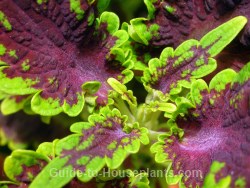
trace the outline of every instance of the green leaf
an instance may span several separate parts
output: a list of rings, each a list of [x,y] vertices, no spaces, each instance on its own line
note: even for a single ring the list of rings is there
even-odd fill
[[[148,10],[148,15],[149,19],[153,19],[155,17],[154,14],[156,9],[154,5],[152,4],[155,2],[157,2],[157,0],[144,0],[144,2]]]
[[[7,31],[11,31],[12,30],[12,26],[7,17],[1,10],[0,12],[0,23]],[[1,52],[0,54],[1,56]]]
[[[70,116],[75,116],[79,114],[82,110],[85,102],[84,97],[81,93],[78,93],[77,96],[77,103],[75,104],[68,104],[68,102],[64,101],[63,105],[59,98],[58,99],[54,99],[50,98],[46,99],[42,98],[40,93],[36,93],[33,97],[31,101],[31,107],[34,112],[41,115],[46,116],[53,116],[58,114],[62,112],[63,111],[69,115]]]
[[[135,96],[133,95],[133,91],[129,90],[127,90],[126,86],[120,83],[120,82],[113,78],[109,78],[107,82],[108,82],[110,86],[115,90],[113,91],[111,91],[110,97],[113,98],[117,98],[122,97],[120,98],[126,101],[131,105],[133,106],[137,106],[137,100]]]
[[[181,181],[183,177],[183,174],[181,174],[175,175],[172,169],[171,168],[172,164],[170,163],[167,169],[167,172],[165,178],[166,176],[166,181],[168,185],[179,185],[180,188],[184,188],[185,186],[184,187]]]
[[[67,158],[56,158],[51,162],[43,169],[41,173],[38,174],[38,175],[30,185],[29,187],[32,188],[36,188],[40,187],[49,188],[51,187],[58,188],[56,187],[60,188],[67,184],[67,183],[75,177],[77,172],[75,171],[74,170],[72,166],[65,166],[65,165],[67,162]]]
[[[153,24],[148,27],[145,22],[148,20],[145,18],[135,18],[130,21],[130,24],[128,30],[129,34],[133,40],[134,39],[137,42],[147,45],[148,45],[150,40],[154,37],[157,37],[158,35],[158,33],[159,25],[155,24]]]
[[[55,152],[55,146],[59,139],[57,139],[52,142],[44,142],[38,146],[37,150],[36,151],[36,152],[48,157],[52,159],[53,157],[54,159],[56,155]]]
[[[208,93],[212,90],[214,90],[218,93],[216,97],[214,94],[214,96],[210,98],[210,104],[214,105],[213,104],[215,99],[220,95],[219,93],[224,90],[225,90],[227,85],[231,85],[229,84],[237,77],[237,73],[234,70],[230,69],[226,69],[218,73],[214,76],[210,82],[209,87],[208,87],[206,82],[205,81],[200,79],[193,82],[191,88],[191,98],[193,103],[198,105],[202,105],[201,104],[206,93]]]
[[[110,2],[110,0],[98,0],[97,3],[97,8],[99,13],[102,13],[108,6]]]
[[[162,147],[162,144],[158,142],[155,143],[151,146],[150,150],[152,153],[156,153],[155,156],[155,161],[158,163],[163,163],[167,161],[167,158],[168,156],[164,151]]]
[[[234,39],[246,24],[247,22],[247,18],[242,16],[238,16],[223,24],[218,27],[214,30],[211,31],[204,36],[200,41],[202,48],[208,48],[208,52],[212,58],[218,54]]]
[[[148,108],[154,112],[159,111],[161,111],[171,113],[175,111],[176,111],[176,106],[174,104],[170,103],[156,101],[152,101],[147,105],[147,109]]]
[[[116,48],[121,47],[124,43],[128,41],[129,37],[128,33],[126,31],[122,30],[119,30],[115,32],[112,36],[116,37],[117,39],[115,43],[114,48]]]
[[[99,22],[99,27],[103,25],[105,25],[105,26],[107,30],[111,35],[115,33],[118,30],[120,23],[119,19],[117,15],[111,12],[103,12],[100,17]]]
[[[149,184],[148,175],[147,173],[140,173],[136,175],[132,172],[134,171],[129,170],[127,171],[129,178],[129,186],[135,188],[150,188]]]
[[[23,109],[23,108],[26,102],[27,103],[31,98],[32,97],[22,96],[9,96],[11,97],[7,97],[2,101],[1,106],[1,111],[3,115],[9,115],[14,113],[22,109]]]
[[[178,97],[175,99],[175,103],[177,107],[175,111],[170,114],[172,115],[168,118],[175,119],[180,115],[184,116],[182,115],[188,114],[188,110],[195,107],[192,102],[188,99],[184,97]],[[167,113],[165,113],[164,116],[167,117],[170,115]]]
[[[82,89],[86,92],[90,94],[94,94],[98,91],[101,86],[101,83],[98,81],[89,81],[91,82],[87,82],[82,85]]]

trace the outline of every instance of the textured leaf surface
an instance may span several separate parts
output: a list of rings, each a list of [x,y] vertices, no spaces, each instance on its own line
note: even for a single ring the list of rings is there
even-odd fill
[[[199,40],[209,31],[213,29],[221,24],[226,21],[236,16],[241,15],[250,18],[250,4],[248,0],[243,0],[239,1],[233,0],[218,1],[204,0],[198,0],[194,1],[190,0],[179,0],[175,1],[163,0],[144,0],[145,4],[147,5],[149,16],[149,20],[141,24],[147,30],[153,25],[158,25],[159,28],[157,32],[155,37],[151,38],[148,42],[150,46],[157,46],[155,47],[164,46],[172,46],[177,47],[181,43],[189,38],[193,38]],[[240,41],[245,45],[249,45],[250,43],[249,25],[248,25],[241,34]]]
[[[46,166],[49,161],[50,160],[46,157],[33,151],[23,150],[17,150],[13,152],[12,152],[11,156],[7,157],[4,163],[4,169],[7,176],[13,181],[30,183],[39,172]]]
[[[216,177],[216,180],[231,175],[231,186],[233,187],[243,182],[248,188],[250,185],[250,168],[249,164],[250,156],[250,142],[249,138],[250,132],[250,81],[250,62],[237,74],[229,69],[217,74],[210,83],[209,88],[204,81],[198,80],[192,86],[192,97],[196,105],[196,109],[190,111],[191,115],[185,119],[179,118],[177,123],[184,131],[184,137],[179,137],[174,134],[170,134],[159,137],[159,142],[152,147],[151,151],[157,153],[156,158],[158,162],[162,162],[171,161],[174,173],[176,175],[187,170],[197,172],[195,176],[184,176],[182,179],[186,186],[196,187],[202,185],[205,177],[209,170],[212,161],[217,161],[225,163],[225,166]],[[227,184],[229,180],[224,180],[223,187]],[[227,78],[227,82],[226,80],[221,78]]]
[[[124,51],[119,48],[128,38],[126,31],[118,31],[119,23],[119,19],[115,14],[106,12],[101,15],[98,23],[94,22],[96,13],[96,9],[94,1],[57,1],[53,0],[37,2],[35,1],[15,1],[4,0],[0,2],[0,10],[4,17],[5,26],[1,21],[0,40],[0,58],[3,65],[0,69],[0,90],[8,94],[17,95],[35,94],[32,99],[31,105],[33,110],[37,113],[49,116],[57,114],[63,111],[71,116],[75,116],[79,114],[83,108],[85,102],[84,95],[90,90],[80,86],[89,82],[97,81],[101,83],[101,87],[96,93],[98,104],[106,104],[108,92],[110,88],[106,81],[110,77],[116,78],[122,82],[126,82],[132,79],[133,74],[125,68],[130,66],[132,62],[126,61]],[[7,19],[11,27],[6,28]]]
[[[149,68],[144,71],[144,75],[142,79],[147,90],[157,90],[165,94],[175,95],[181,92],[183,87],[190,88],[192,79],[204,77],[216,69],[217,65],[216,60],[212,58],[219,53],[226,45],[228,45],[244,26],[246,23],[246,18],[239,16],[227,22],[215,29],[211,31],[202,38],[200,42],[192,39],[182,43],[174,52],[173,48],[168,47],[163,50],[159,59],[157,58],[150,60],[149,64]],[[224,34],[227,30],[231,30],[233,27],[232,31],[228,32]]]
[[[147,129],[143,128],[139,128],[137,124],[131,126],[131,125],[126,124],[126,117],[121,116],[120,112],[116,109],[110,110],[107,108],[103,108],[99,115],[91,115],[89,118],[89,123],[77,123],[71,126],[71,131],[77,133],[60,140],[56,145],[56,154],[59,156],[53,160],[36,178],[31,185],[31,187],[59,187],[64,185],[76,176],[83,182],[89,181],[92,178],[103,168],[105,164],[112,169],[117,168],[123,161],[128,153],[136,153],[139,149],[141,141],[144,144],[148,144]],[[48,172],[52,169],[57,169],[54,171],[65,173],[65,176],[53,176]],[[72,172],[70,175],[66,172]]]

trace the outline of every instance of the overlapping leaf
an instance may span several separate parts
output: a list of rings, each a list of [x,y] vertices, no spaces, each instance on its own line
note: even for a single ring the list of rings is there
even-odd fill
[[[134,30],[133,36],[137,35],[144,40],[135,40],[138,42],[148,45],[157,47],[164,46],[172,46],[177,47],[181,43],[186,40],[190,38],[199,39],[207,33],[208,31],[213,29],[221,24],[226,21],[236,16],[241,15],[250,18],[250,12],[249,10],[250,4],[248,0],[236,1],[227,0],[223,1],[219,1],[199,0],[195,1],[189,0],[179,0],[175,1],[163,0],[144,0],[148,10],[148,20],[144,19],[144,20],[136,18],[131,23],[131,30]],[[244,30],[241,35],[240,40],[244,45],[250,45],[249,24]],[[149,32],[151,27],[155,25],[159,26],[153,37],[147,37],[142,33]]]
[[[45,166],[49,161],[46,154],[53,154],[55,145],[57,141],[56,139],[54,143],[44,143],[40,145],[36,152],[27,150],[22,150],[14,151],[11,156],[6,159],[5,165],[6,173],[12,181],[0,181],[0,186],[4,188],[20,188],[29,187],[32,181],[37,175]],[[124,170],[118,175],[111,171],[105,171],[109,169],[105,169],[99,173],[97,177],[93,181],[87,182],[82,182],[75,178],[68,183],[65,187],[69,188],[77,186],[82,187],[96,187],[100,186],[108,188],[109,186],[116,187],[120,187],[127,186],[137,188],[149,188],[148,174],[144,172],[144,173],[135,174],[130,170]],[[51,169],[51,174],[56,174],[55,169]],[[55,157],[50,156],[51,160]]]
[[[36,151],[22,150],[17,150],[12,152],[12,154],[8,157],[6,159],[4,163],[4,169],[6,174],[9,179],[15,182],[21,182],[28,183],[32,182],[36,175],[46,166],[49,161],[49,158],[41,154],[34,152]]]
[[[191,81],[197,78],[203,77],[207,75],[216,69],[217,65],[216,61],[213,57],[220,53],[224,47],[228,45],[231,42],[244,26],[246,23],[246,18],[239,16],[227,22],[222,25],[211,31],[207,34],[199,41],[191,39],[183,43],[175,50],[172,48],[168,47],[163,50],[159,59],[157,58],[151,59],[149,63],[149,67],[144,71],[144,75],[142,80],[146,89],[150,92],[154,92],[162,98],[167,98],[171,95],[175,95],[180,93],[182,91],[182,87],[187,88],[191,88]]]
[[[56,138],[61,138],[69,133],[68,129],[66,126],[56,122],[58,120],[54,119],[51,121],[51,125],[48,125],[41,121],[41,117],[37,115],[28,115],[20,111],[20,112],[6,116],[0,115],[0,145],[3,146],[7,145],[11,150],[18,149],[23,149],[29,147],[37,147],[37,143],[38,144],[45,141],[50,141]]]
[[[159,142],[152,146],[151,151],[156,153],[156,161],[163,163],[171,162],[174,174],[179,176],[177,176],[174,183],[177,183],[181,178],[185,185],[193,187],[198,186],[202,186],[205,176],[208,172],[212,161],[224,162],[225,166],[216,177],[223,178],[228,175],[231,176],[231,186],[234,187],[239,184],[249,188],[250,168],[248,161],[250,160],[250,142],[249,138],[250,132],[250,116],[249,112],[250,108],[250,62],[237,74],[232,69],[227,69],[217,74],[211,81],[208,88],[207,83],[202,80],[197,80],[192,84],[191,93],[191,97],[196,105],[196,109],[190,111],[190,115],[185,118],[181,118],[176,122],[184,131],[184,136],[180,137],[173,132],[159,137]],[[185,176],[186,170],[200,173],[195,176]],[[171,182],[170,178],[166,179]],[[226,180],[225,185],[229,182]]]
[[[112,169],[117,168],[123,161],[129,153],[136,153],[139,149],[141,141],[144,144],[148,144],[147,129],[143,128],[139,128],[137,124],[132,125],[126,124],[126,116],[121,116],[120,112],[116,109],[111,110],[107,108],[103,108],[99,115],[90,115],[88,123],[77,123],[71,126],[71,131],[76,133],[65,138],[57,142],[56,147],[56,153],[58,156],[50,162],[31,184],[30,187],[61,187],[67,183],[76,176],[79,179],[84,182],[88,181],[94,177],[106,165]],[[63,175],[56,175],[54,176],[49,173],[53,168],[56,173],[65,174]]]
[[[248,0],[238,1],[220,1],[196,0],[198,1],[184,0],[173,1],[165,0],[144,0],[148,10],[148,19],[144,18],[136,18],[131,20],[130,24],[126,24],[126,29],[130,35],[133,41],[130,48],[133,49],[135,66],[134,69],[138,71],[137,75],[140,75],[140,71],[142,71],[148,63],[148,58],[158,57],[162,49],[167,46],[176,48],[183,42],[191,38],[193,39],[200,40],[206,33],[234,17],[240,15],[244,16],[248,19],[250,15],[249,8],[250,5]],[[225,50],[230,54],[230,58],[228,58],[228,53],[220,56],[221,63],[219,67],[219,71],[240,64],[244,65],[244,63],[249,61],[249,59],[242,59],[244,56],[232,53],[232,46]],[[239,40],[235,40],[234,44],[240,45],[234,48],[239,52],[239,48],[242,54],[249,53],[249,51],[243,47],[250,45],[250,37],[249,33],[250,28],[248,23],[239,36]]]
[[[79,114],[83,108],[85,102],[84,95],[87,93],[93,96],[96,91],[97,103],[102,104],[107,103],[107,95],[110,88],[106,81],[108,78],[113,77],[124,83],[128,82],[132,78],[133,74],[130,70],[132,62],[126,58],[125,53],[120,47],[128,38],[126,31],[118,30],[119,24],[119,20],[116,14],[105,12],[95,22],[96,12],[96,1],[62,1],[58,2],[54,0],[42,1],[14,1],[5,0],[0,2],[0,8],[1,14],[0,21],[1,25],[0,38],[0,55],[1,61],[0,76],[1,92],[11,95],[32,95],[31,106],[33,111],[39,114],[48,116],[58,114],[63,111],[71,116],[75,116]],[[106,2],[100,1],[99,6],[104,6]]]

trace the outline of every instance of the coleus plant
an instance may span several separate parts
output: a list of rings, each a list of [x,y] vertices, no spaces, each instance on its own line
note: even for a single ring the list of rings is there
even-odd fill
[[[71,135],[53,141],[41,143],[36,150],[14,150],[4,163],[4,170],[7,177],[0,185],[4,187],[140,187],[164,187],[172,185],[179,187],[250,187],[249,149],[250,103],[250,62],[245,64],[238,72],[229,68],[218,72],[219,62],[216,61],[223,49],[227,46],[238,36],[243,45],[248,45],[249,37],[247,19],[249,2],[245,1],[226,1],[220,2],[204,1],[175,1],[146,0],[145,3],[149,11],[149,18],[135,18],[129,23],[123,23],[121,30],[118,16],[111,12],[103,12],[109,1],[71,0],[2,0],[0,4],[0,77],[1,110],[4,115],[15,114],[22,109],[27,115],[39,114],[44,123],[51,124],[50,119],[63,112],[74,122],[70,127]],[[210,25],[202,31],[189,29],[193,31],[190,35],[180,32],[186,37],[180,37],[178,32],[183,13],[191,18],[190,12],[195,6],[199,12],[204,5],[207,11],[195,13],[196,17],[190,23],[200,23],[196,19],[214,21],[214,25]],[[144,86],[147,95],[144,103],[138,104],[137,99],[143,96],[134,96],[136,88],[129,89],[124,85],[133,79],[134,72],[140,85]],[[164,170],[163,177],[156,177],[144,170],[149,166],[153,166],[155,162],[154,170]],[[150,45],[155,53],[154,58],[143,45]],[[229,12],[234,10],[233,14],[221,11],[222,4],[227,6]],[[141,65],[141,55],[151,60]],[[111,173],[106,176],[106,172],[125,172],[116,176]],[[169,32],[173,32],[173,41],[165,35]],[[173,27],[163,32],[163,24]],[[163,15],[172,21],[161,20]],[[196,176],[185,173],[199,172]],[[213,72],[218,73],[214,76],[206,76]],[[144,74],[137,74],[137,70],[142,70]],[[135,164],[134,160],[141,161],[142,164]],[[146,51],[137,52],[140,47]],[[163,38],[165,42],[156,43]],[[209,14],[204,17],[203,13]]]

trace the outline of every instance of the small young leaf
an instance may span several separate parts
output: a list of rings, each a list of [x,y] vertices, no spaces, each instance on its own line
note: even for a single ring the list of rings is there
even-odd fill
[[[148,45],[150,40],[158,35],[157,30],[158,32],[159,26],[156,24],[152,25],[149,27],[143,22],[145,22],[148,20],[144,18],[135,18],[130,21],[131,25],[128,30],[130,35],[135,41],[143,44]]]
[[[137,106],[137,100],[135,96],[134,96],[132,91],[131,90],[127,90],[126,86],[120,83],[120,82],[113,78],[109,78],[107,81],[109,84],[114,90],[115,91],[111,91],[110,97],[113,98],[121,97],[123,100],[127,101],[129,105],[133,106]]]
[[[100,26],[105,25],[106,28],[105,28],[111,35],[115,33],[118,30],[120,23],[118,16],[116,14],[109,12],[104,12],[100,17],[99,24],[101,25],[98,27],[102,27]]]

